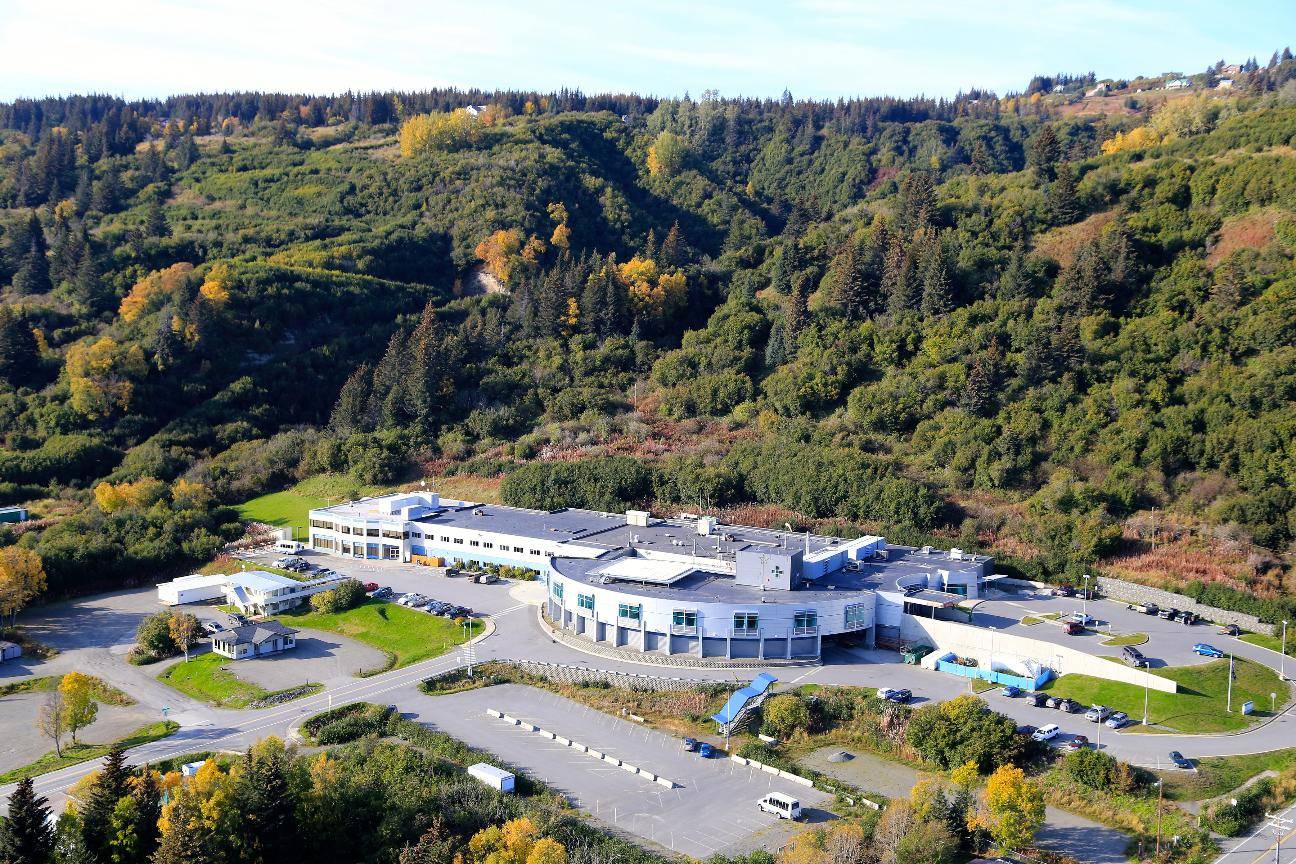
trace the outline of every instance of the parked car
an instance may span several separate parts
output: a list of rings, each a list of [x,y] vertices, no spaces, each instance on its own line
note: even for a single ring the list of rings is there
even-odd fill
[[[1185,757],[1178,751],[1170,751],[1169,756],[1174,765],[1182,769],[1193,769],[1193,763]]]
[[[1104,721],[1113,714],[1113,710],[1109,707],[1101,705],[1094,705],[1085,713],[1085,717],[1088,721],[1096,723]]]
[[[781,819],[799,820],[802,814],[801,807],[798,800],[783,793],[771,792],[764,796],[758,803],[758,808],[763,812],[774,814]]]
[[[1058,735],[1060,731],[1060,727],[1055,724],[1048,724],[1034,731],[1032,738],[1034,741],[1042,742],[1050,740]]]
[[[1219,631],[1220,635],[1225,635],[1237,637],[1242,633],[1237,624],[1228,624],[1230,625],[1224,625]]]
[[[909,689],[899,688],[882,688],[877,691],[877,697],[890,702],[903,704],[909,702],[912,697],[912,693]]]
[[[483,573],[477,576],[476,581],[480,584],[493,584],[498,582],[499,578],[496,574],[490,573]]]
[[[1154,603],[1148,603],[1143,606],[1143,613],[1149,615],[1158,615],[1160,610],[1158,605]]]
[[[696,739],[689,737],[685,737],[682,742],[683,749],[687,752],[695,752],[698,748],[698,743]]]
[[[245,626],[250,623],[247,617],[238,613],[229,613],[229,617],[235,626]]]
[[[1124,646],[1122,649],[1122,654],[1125,660],[1133,666],[1139,668],[1147,666],[1148,662],[1147,658],[1134,646]]]
[[[1075,589],[1069,585],[1060,585],[1054,588],[1054,593],[1059,596],[1068,597],[1075,597]]]
[[[714,749],[712,745],[706,742],[700,742],[698,752],[701,758],[711,758],[714,754]]]
[[[1074,735],[1065,743],[1064,748],[1067,752],[1073,752],[1085,748],[1089,746],[1089,741],[1085,735]]]
[[[1025,700],[1033,706],[1036,707],[1040,707],[1045,705],[1048,699],[1046,694],[1039,692],[1030,692],[1025,694]]]
[[[1066,698],[1061,700],[1057,708],[1065,713],[1077,713],[1082,709],[1082,705],[1074,699]]]
[[[393,591],[390,587],[382,586],[371,592],[371,596],[375,599],[385,599],[390,597],[393,595]]]
[[[211,635],[221,631],[223,629],[219,624],[214,621],[203,621],[201,625],[202,628],[207,634]]]
[[[1033,737],[1034,733],[1037,731],[1037,727],[1029,724],[1022,724],[1015,729],[1016,733],[1021,735]]]
[[[1196,643],[1193,647],[1193,651],[1197,654],[1205,657],[1214,658],[1222,658],[1226,655],[1221,650],[1207,643]]]
[[[1119,729],[1129,724],[1130,720],[1127,713],[1118,711],[1111,714],[1106,720],[1104,725],[1113,729]]]
[[[1182,624],[1189,625],[1195,624],[1198,619],[1197,618],[1196,614],[1190,611],[1182,611],[1176,616],[1175,620]]]
[[[376,591],[379,587],[378,583],[372,582],[366,582],[363,586],[366,592],[372,592]]]
[[[1062,700],[1060,697],[1048,696],[1045,701],[1045,707],[1052,709],[1057,708]]]
[[[1172,608],[1165,608],[1167,609],[1162,609],[1157,613],[1159,618],[1166,620],[1171,620],[1178,615],[1179,610]]]
[[[1063,632],[1067,635],[1079,635],[1084,633],[1084,627],[1080,624],[1073,621],[1068,621],[1063,624]]]
[[[1015,698],[1022,695],[1023,691],[1019,688],[1013,685],[1008,685],[1002,688],[1002,695],[1007,698]]]
[[[1096,619],[1082,612],[1074,612],[1067,616],[1066,620],[1085,626],[1091,625],[1096,622]]]

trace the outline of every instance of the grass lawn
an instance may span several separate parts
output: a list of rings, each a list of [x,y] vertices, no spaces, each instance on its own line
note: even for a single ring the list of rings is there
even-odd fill
[[[44,676],[6,684],[0,687],[0,697],[25,692],[48,692],[55,691],[63,676]],[[94,676],[87,676],[92,680],[94,698],[101,703],[117,706],[128,706],[136,704],[136,700],[117,688]]]
[[[371,600],[355,608],[339,613],[315,613],[306,606],[301,611],[286,613],[277,617],[285,626],[323,630],[365,642],[389,655],[388,668],[401,667],[445,653],[465,641],[464,629],[452,620],[390,603]],[[469,637],[478,635],[484,626],[481,621],[471,620]]]
[[[302,539],[307,535],[308,510],[347,500],[380,493],[385,489],[360,484],[345,475],[323,474],[302,481],[290,489],[260,496],[243,503],[238,509],[241,518],[280,527],[290,527],[294,529],[294,535]]]
[[[1102,641],[1101,645],[1118,647],[1125,646],[1133,646],[1145,644],[1149,638],[1146,633],[1129,633],[1113,636]]]
[[[1296,748],[1249,755],[1201,758],[1195,761],[1197,772],[1171,771],[1158,772],[1164,781],[1167,796],[1179,800],[1202,800],[1223,795],[1238,788],[1248,780],[1266,770],[1281,771],[1296,762]]]
[[[1179,686],[1179,693],[1171,694],[1154,691],[1148,693],[1148,722],[1169,730],[1189,733],[1203,733],[1241,730],[1270,714],[1270,692],[1278,693],[1277,708],[1281,709],[1287,702],[1289,690],[1269,667],[1238,659],[1233,687],[1233,713],[1226,712],[1226,696],[1229,664],[1227,660],[1218,660],[1196,666],[1161,669],[1151,674],[1175,680]],[[1070,697],[1085,705],[1103,704],[1128,713],[1131,717],[1141,719],[1143,712],[1144,687],[1080,675],[1065,675],[1045,686],[1050,693]],[[1255,701],[1256,713],[1248,717],[1241,714],[1242,703],[1248,700]],[[1141,731],[1141,727],[1131,726],[1128,731]]]
[[[30,764],[12,770],[0,775],[0,784],[6,784],[30,776],[35,776],[104,756],[110,748],[111,744],[91,744],[82,742],[75,745],[64,746],[61,757],[51,751]],[[139,728],[117,742],[127,749],[167,737],[179,729],[179,724],[174,721],[158,721]]]
[[[1248,633],[1237,637],[1242,641],[1269,649],[1275,652],[1282,653],[1282,639],[1278,636]],[[1288,634],[1286,649],[1286,655],[1290,657],[1296,656],[1296,628]]]
[[[160,680],[185,694],[218,707],[235,708],[245,707],[272,694],[260,686],[243,680],[223,667],[236,662],[212,652],[192,657],[189,661],[181,661],[159,675]],[[318,689],[321,685],[315,684],[313,688]]]

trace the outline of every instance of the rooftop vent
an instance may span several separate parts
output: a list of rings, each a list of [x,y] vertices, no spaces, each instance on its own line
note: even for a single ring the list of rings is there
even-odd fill
[[[934,549],[930,545],[926,545],[921,548],[920,553],[924,555],[930,555]]]

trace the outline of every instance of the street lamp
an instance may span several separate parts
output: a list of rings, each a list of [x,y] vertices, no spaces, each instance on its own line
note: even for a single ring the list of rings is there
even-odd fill
[[[1084,574],[1083,577],[1084,582],[1083,593],[1082,616],[1082,626],[1088,627],[1087,602],[1089,598],[1089,592],[1088,585],[1091,577],[1090,574]]]
[[[1227,703],[1226,710],[1231,713],[1231,701],[1233,685],[1234,669],[1234,659],[1232,654],[1230,652],[1229,657],[1228,688],[1227,691]]]
[[[1144,691],[1145,691],[1143,718],[1143,724],[1144,726],[1148,725],[1149,686],[1150,680],[1150,673],[1145,669],[1144,677],[1145,681]]]
[[[1280,680],[1286,680],[1285,675],[1286,638],[1288,621],[1285,618],[1282,622],[1282,638],[1280,658]]]

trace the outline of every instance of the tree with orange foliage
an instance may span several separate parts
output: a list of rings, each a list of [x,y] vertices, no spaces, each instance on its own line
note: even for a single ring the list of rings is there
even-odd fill
[[[523,236],[518,229],[502,229],[494,232],[478,244],[475,250],[477,257],[483,261],[488,272],[501,282],[507,284],[521,256]]]

